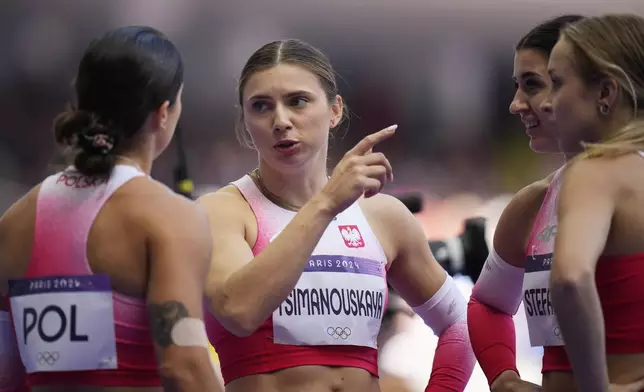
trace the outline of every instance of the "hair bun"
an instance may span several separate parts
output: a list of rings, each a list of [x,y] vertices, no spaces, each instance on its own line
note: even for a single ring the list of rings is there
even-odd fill
[[[57,143],[68,146],[76,146],[77,137],[81,132],[81,130],[88,126],[92,121],[86,112],[80,111],[70,107],[57,116],[54,122],[54,130]]]
[[[115,142],[114,137],[106,133],[101,132],[95,128],[89,130],[96,133],[91,134],[87,133],[81,133],[78,137],[78,146],[87,153],[94,154],[107,155],[114,147]]]
[[[99,118],[96,114],[82,110],[70,108],[57,117],[55,121],[55,129],[56,139],[58,143],[81,149],[87,153],[104,155],[110,152],[114,147],[116,141],[108,126],[101,122]]]

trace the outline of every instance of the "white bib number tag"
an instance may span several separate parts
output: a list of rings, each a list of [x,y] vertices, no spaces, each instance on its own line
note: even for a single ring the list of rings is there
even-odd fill
[[[387,289],[384,264],[374,260],[338,255],[314,255],[310,259],[295,288],[273,314],[273,322],[274,342],[278,344],[299,345],[350,345],[377,348],[376,342],[385,308]]]
[[[43,372],[80,371],[117,368],[116,344],[114,326],[113,301],[109,275],[93,275],[91,276],[62,276],[15,280],[9,282],[10,287],[9,292],[13,321],[22,362],[25,366],[27,373]]]
[[[552,346],[561,346],[565,344],[551,303],[549,283],[552,254],[529,256],[526,261],[526,267],[523,286],[524,292],[524,306],[526,315],[531,346],[535,347]]]

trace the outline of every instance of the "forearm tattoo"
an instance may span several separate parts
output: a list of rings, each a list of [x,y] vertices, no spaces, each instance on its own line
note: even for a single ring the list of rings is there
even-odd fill
[[[188,311],[184,304],[179,301],[167,301],[159,304],[153,303],[148,304],[148,312],[150,320],[150,326],[153,339],[157,345],[163,348],[166,348],[172,344],[174,344],[172,337],[172,329],[181,319],[189,317]]]

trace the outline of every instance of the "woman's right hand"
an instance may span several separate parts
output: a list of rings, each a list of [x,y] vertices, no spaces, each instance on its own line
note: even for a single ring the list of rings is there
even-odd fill
[[[319,194],[329,205],[334,216],[343,211],[363,195],[370,197],[378,193],[386,183],[393,180],[393,174],[391,166],[387,158],[381,153],[374,153],[372,150],[375,145],[391,137],[395,132],[397,125],[393,125],[369,135],[364,138],[349,151],[344,156],[335,168],[328,182]]]

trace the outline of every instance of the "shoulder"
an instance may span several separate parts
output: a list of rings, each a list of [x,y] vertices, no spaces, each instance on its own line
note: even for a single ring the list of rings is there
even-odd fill
[[[411,219],[415,221],[415,219],[413,215],[402,202],[393,196],[381,193],[368,198],[363,198],[359,200],[359,205],[366,215],[388,225],[401,225],[402,221]]]
[[[503,215],[514,217],[524,217],[532,215],[536,213],[542,204],[548,189],[554,177],[554,173],[543,179],[532,183],[518,191],[512,198],[504,210]]]
[[[35,186],[11,205],[7,211],[0,218],[0,227],[18,220],[24,220],[24,215],[30,213],[35,214],[36,206],[40,189],[42,184],[42,183]]]
[[[240,208],[248,205],[247,201],[236,186],[231,184],[221,188],[214,192],[208,193],[201,196],[197,199],[198,203],[208,210],[227,210],[232,207],[235,208]]]
[[[16,243],[17,238],[27,238],[32,236],[36,218],[37,205],[38,197],[42,183],[35,186],[11,205],[9,209],[0,217],[0,245],[4,246]]]
[[[601,183],[615,183],[622,177],[621,174],[626,172],[631,164],[636,161],[641,161],[643,158],[636,154],[628,154],[617,157],[598,157],[577,159],[570,163],[565,169],[563,175],[564,183],[571,181],[575,181]]]
[[[35,222],[38,196],[41,184],[38,184],[11,205],[9,209],[0,217],[0,245],[8,248],[10,244],[14,244],[18,238],[27,237],[31,237]]]
[[[229,217],[238,215],[241,212],[246,212],[253,213],[247,201],[236,186],[232,185],[228,185],[214,192],[206,194],[198,198],[197,203],[206,211],[209,216],[225,216]]]
[[[256,220],[255,215],[249,204],[236,186],[232,185],[228,185],[214,192],[206,194],[200,197],[197,202],[204,210],[209,220],[210,227],[216,229],[216,235],[220,235],[228,233],[242,233],[246,235],[252,230],[253,224]]]
[[[33,244],[34,230],[36,218],[37,202],[40,186],[41,185],[37,185],[15,202],[11,206],[0,218],[0,247],[3,251],[0,254],[0,274],[6,278],[11,277],[21,277],[23,274],[31,254],[31,249]],[[2,291],[7,287],[2,287]],[[0,282],[0,286],[4,285]]]
[[[602,157],[584,158],[576,160],[570,163],[564,172],[561,193],[566,194],[576,191],[587,194],[608,194],[622,190],[630,189],[633,184],[631,177],[632,172],[639,162],[640,165],[643,158],[636,153],[623,155],[618,157]]]
[[[521,189],[511,200],[503,211],[496,226],[494,234],[494,248],[501,258],[507,262],[515,264],[523,260],[528,239],[534,222],[543,202],[548,189],[551,183],[555,173],[553,173],[541,180],[535,182]]]
[[[198,236],[205,230],[209,229],[206,213],[202,207],[193,201],[175,192],[160,182],[144,177],[133,179],[122,187],[113,197],[118,204],[118,209],[128,215],[130,219],[143,227],[149,232],[156,232],[177,234]]]
[[[368,221],[381,243],[385,252],[390,260],[394,260],[400,252],[420,244],[426,246],[427,239],[424,231],[419,221],[407,208],[401,201],[391,195],[383,194],[378,194],[368,198],[363,198],[359,200],[360,206]]]

